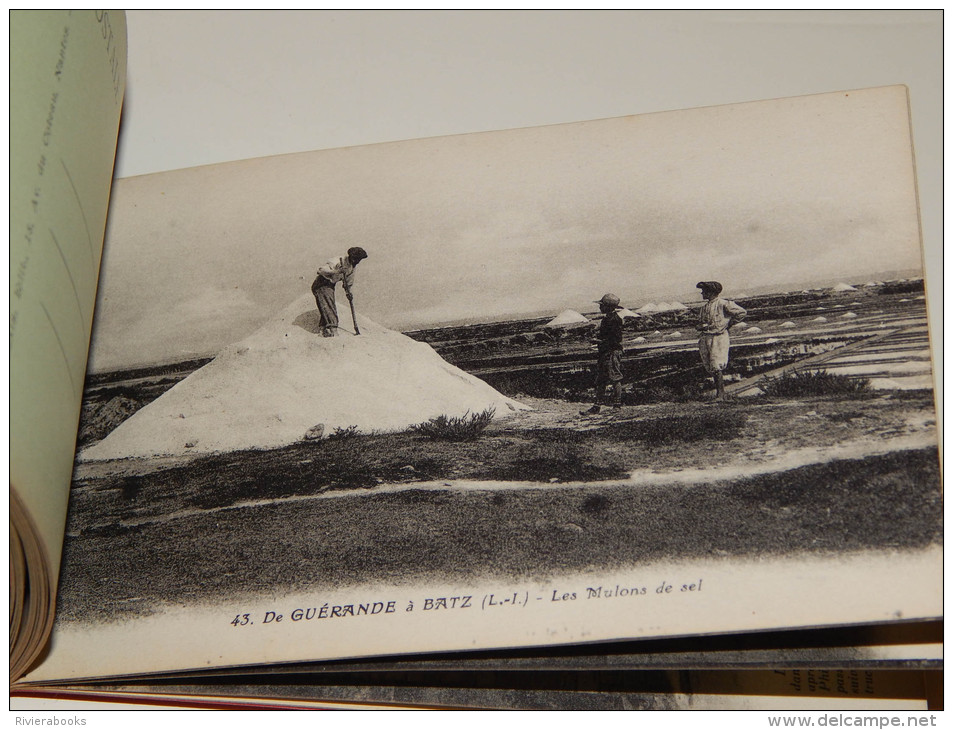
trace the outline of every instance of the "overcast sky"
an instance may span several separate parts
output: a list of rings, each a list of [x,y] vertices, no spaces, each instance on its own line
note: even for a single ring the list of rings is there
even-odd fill
[[[884,90],[830,94],[514,131],[458,136],[276,157],[125,179],[114,184],[92,368],[99,370],[211,353],[245,336],[309,289],[318,265],[358,244],[371,254],[358,268],[354,302],[361,313],[389,327],[406,329],[463,319],[482,321],[574,309],[593,311],[592,301],[611,290],[630,308],[649,301],[698,298],[693,284],[701,279],[719,279],[732,292],[831,280],[863,281],[879,272],[920,267],[920,247],[905,91],[901,86]]]

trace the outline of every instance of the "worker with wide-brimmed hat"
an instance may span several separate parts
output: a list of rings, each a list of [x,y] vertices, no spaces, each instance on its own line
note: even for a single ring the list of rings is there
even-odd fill
[[[311,289],[314,294],[321,321],[322,333],[324,337],[331,337],[337,334],[339,320],[336,307],[335,292],[336,283],[341,281],[349,302],[353,299],[352,289],[354,282],[354,269],[364,259],[368,257],[367,251],[360,247],[350,247],[346,255],[330,261],[319,268]]]
[[[724,401],[725,393],[723,372],[728,365],[730,340],[728,332],[733,325],[743,320],[747,314],[746,310],[736,303],[721,297],[723,285],[716,281],[701,281],[696,284],[706,302],[700,308],[696,328],[699,332],[699,352],[702,363],[706,371],[712,375],[716,389],[716,398]]]
[[[595,340],[598,348],[598,357],[595,382],[595,404],[589,409],[581,411],[581,415],[594,415],[601,411],[601,403],[606,403],[617,409],[621,408],[622,378],[621,360],[622,356],[623,321],[617,311],[621,309],[619,297],[608,292],[597,302],[603,315]],[[606,388],[611,389],[611,396],[606,397]]]

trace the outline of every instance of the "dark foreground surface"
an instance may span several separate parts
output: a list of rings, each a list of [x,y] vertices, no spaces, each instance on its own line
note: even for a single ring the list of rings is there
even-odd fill
[[[537,410],[523,422],[499,424],[471,443],[434,442],[412,434],[370,436],[210,457],[148,469],[140,463],[92,464],[78,471],[69,521],[58,613],[66,621],[105,620],[149,614],[159,603],[212,604],[246,593],[270,593],[347,586],[370,582],[463,581],[483,578],[544,579],[569,571],[618,568],[656,560],[768,555],[837,554],[845,551],[914,549],[942,541],[938,449],[928,445],[932,431],[930,393],[908,393],[902,396],[804,399],[788,402],[754,399],[720,408],[697,403],[631,410],[603,420],[581,421],[558,410]],[[798,466],[772,469],[772,459],[816,448],[828,450]],[[625,481],[632,471],[653,475],[653,481]],[[706,469],[697,479],[680,475],[685,468]],[[866,456],[840,447],[868,443]],[[460,479],[489,480],[485,485],[455,485]],[[537,488],[515,485],[512,480],[533,480]]]

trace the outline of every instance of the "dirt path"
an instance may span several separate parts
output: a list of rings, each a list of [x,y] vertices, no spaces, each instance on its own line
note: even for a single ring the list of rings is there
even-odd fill
[[[579,417],[579,404],[546,400],[531,401],[534,410],[495,423],[478,441],[460,444],[431,441],[408,434],[373,436],[267,451],[253,451],[207,457],[86,463],[76,469],[69,534],[165,523],[235,509],[398,492],[550,490],[585,487],[602,492],[625,487],[650,487],[666,485],[705,485],[791,470],[803,466],[936,447],[936,430],[927,398],[908,394],[903,397],[890,396],[774,402],[754,398],[723,405],[691,403],[627,407],[596,418]]]
[[[451,492],[491,492],[525,490],[587,489],[608,492],[624,487],[654,487],[682,485],[715,486],[720,482],[772,474],[835,460],[856,460],[895,452],[912,451],[928,448],[935,443],[928,432],[878,442],[857,440],[824,448],[804,448],[778,454],[766,459],[741,465],[725,465],[702,469],[678,469],[663,471],[643,469],[634,471],[624,480],[612,480],[600,482],[558,482],[471,480],[462,479],[393,483],[387,483],[361,490],[359,494],[352,490],[329,490],[314,494],[304,494],[273,498],[245,500],[212,508],[189,508],[154,517],[137,517],[121,520],[120,525],[124,527],[164,524],[175,520],[192,518],[231,510],[332,499],[363,497],[412,491]]]
[[[917,549],[943,540],[933,398],[925,391],[849,397],[779,400],[757,397],[720,405],[695,402],[632,406],[595,418],[579,417],[579,403],[526,399],[534,410],[495,422],[476,442],[434,442],[413,434],[383,434],[188,459],[81,464],[73,491],[58,612],[65,621],[145,616],[172,600],[189,606],[256,592],[300,590],[374,582],[463,581],[478,575],[512,578],[640,565],[646,561]]]
[[[458,583],[478,579],[541,580],[567,572],[624,569],[653,561],[789,555],[836,555],[846,551],[920,549],[943,540],[937,462],[928,449],[914,449],[717,481],[539,485],[500,489],[479,485],[414,484],[339,493],[334,497],[293,498],[182,513],[175,517],[91,531],[67,542],[58,616],[65,621],[143,616],[166,604],[207,604],[246,594],[345,588],[359,584]]]

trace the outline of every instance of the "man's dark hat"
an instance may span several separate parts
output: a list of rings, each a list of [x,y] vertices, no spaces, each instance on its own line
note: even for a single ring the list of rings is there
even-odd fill
[[[350,247],[347,252],[348,256],[353,260],[358,261],[368,258],[368,254],[363,248],[359,247]]]
[[[700,281],[695,286],[703,291],[710,291],[715,293],[716,295],[721,293],[723,289],[722,284],[716,281]]]

